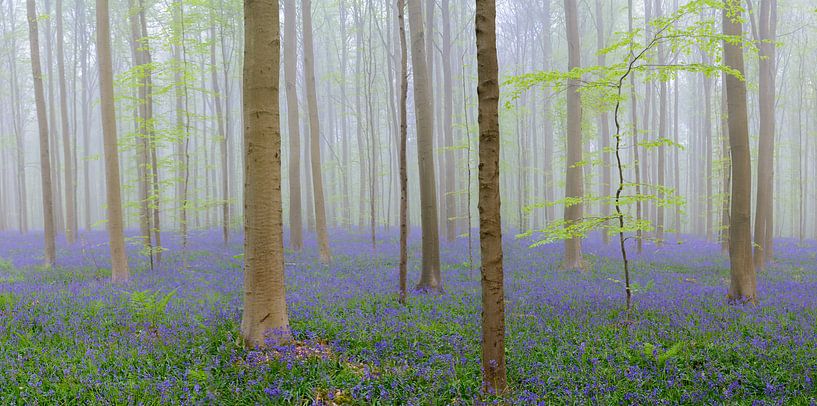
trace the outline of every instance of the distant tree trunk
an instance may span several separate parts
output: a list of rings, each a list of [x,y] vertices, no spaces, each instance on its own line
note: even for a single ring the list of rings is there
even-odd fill
[[[189,150],[190,136],[188,129],[186,95],[187,80],[185,73],[187,67],[184,46],[185,38],[183,1],[177,0],[173,3],[174,31],[174,38],[177,44],[173,46],[173,58],[175,62],[174,83],[175,121],[177,134],[176,153],[178,160],[176,169],[178,182],[177,183],[176,197],[178,206],[178,220],[182,241],[182,248],[186,248],[188,235],[189,163]]]
[[[756,25],[752,16],[754,38],[758,42],[759,70],[758,95],[759,111],[758,166],[758,185],[755,216],[754,233],[754,264],[758,271],[764,270],[767,262],[772,261],[773,251],[773,220],[774,216],[773,203],[774,162],[776,126],[775,117],[776,48],[777,0],[760,0],[759,16]],[[748,1],[751,10],[752,1]]]
[[[609,117],[607,112],[602,112],[598,119],[599,134],[602,160],[601,171],[600,197],[604,198],[612,194],[610,169],[611,165],[611,159],[610,154],[607,150],[610,146],[610,138]],[[605,32],[604,13],[601,0],[596,0],[595,5],[597,40],[597,48],[598,52],[597,59],[598,66],[606,66],[606,54],[600,51],[606,47],[604,34]],[[606,217],[610,216],[611,212],[609,205],[606,201],[601,200],[601,216]],[[609,233],[603,231],[603,242],[606,244],[610,242]]]
[[[141,29],[141,24],[137,10],[139,6],[132,0],[129,3],[129,15],[131,34],[130,42],[133,65],[137,72],[138,87],[137,96],[137,105],[135,113],[137,167],[140,235],[143,240],[144,247],[150,252],[151,266],[153,263],[151,230],[150,185],[149,151],[148,146],[149,142],[147,132],[147,109],[146,105],[147,93],[144,70],[146,66],[143,59]]]
[[[555,200],[554,192],[553,159],[554,134],[551,116],[551,93],[549,88],[545,87],[543,98],[543,121],[544,151],[538,151],[543,154],[544,177],[543,175],[544,198],[546,202],[551,202]],[[542,34],[544,38],[543,45],[543,69],[546,71],[551,69],[552,48],[551,17],[551,0],[543,0],[543,24],[545,28]],[[544,210],[544,217],[546,222],[550,222],[555,220],[554,206],[548,204]]]
[[[726,79],[728,122],[732,163],[732,181],[729,252],[731,281],[728,296],[732,300],[748,300],[754,303],[757,299],[756,277],[752,259],[752,245],[750,220],[751,206],[751,160],[749,143],[746,92],[746,83],[731,74]],[[723,13],[723,34],[742,38],[741,11],[740,0],[727,0]],[[745,72],[742,46],[724,42],[724,64],[742,74]]]
[[[411,36],[411,51],[414,76],[414,92],[420,188],[422,241],[422,267],[420,280],[416,288],[420,290],[433,291],[442,291],[442,285],[440,270],[438,217],[436,195],[436,178],[434,164],[433,141],[433,118],[429,75],[424,47],[425,43],[421,9],[421,0],[408,0],[408,11]]]
[[[446,237],[448,241],[453,241],[457,236],[457,224],[458,218],[455,186],[456,182],[455,165],[455,156],[452,150],[453,146],[453,85],[451,59],[452,49],[450,11],[449,0],[442,0],[441,4],[442,12],[442,41],[443,99],[443,125],[445,153],[445,189],[444,193],[446,210]]]
[[[229,240],[230,208],[229,201],[229,168],[227,134],[225,126],[224,115],[222,107],[222,95],[219,83],[218,77],[216,55],[216,33],[215,4],[212,2],[213,10],[211,10],[210,43],[211,78],[213,89],[213,101],[216,113],[219,139],[218,143],[220,150],[221,187],[222,235],[224,243],[227,244]],[[223,65],[226,67],[226,61],[222,61]]]
[[[292,248],[296,251],[301,251],[303,246],[303,234],[301,196],[300,163],[300,124],[297,89],[297,65],[296,0],[284,0],[284,66],[288,132],[289,140],[289,165],[288,169],[290,190],[289,197],[289,217],[290,237]]]
[[[29,39],[31,59],[39,133],[40,166],[43,203],[43,214],[45,245],[45,266],[54,267],[56,262],[54,211],[51,178],[51,166],[49,146],[49,133],[40,59],[38,28],[38,22],[35,0],[27,0],[27,14],[29,30]]]
[[[399,271],[399,302],[405,304],[407,292],[407,248],[408,226],[408,189],[407,166],[407,124],[408,62],[404,15],[405,9],[405,0],[397,0],[399,33],[401,53],[400,98],[400,135],[399,158],[400,186],[400,248]]]
[[[76,203],[75,192],[75,183],[73,179],[74,172],[72,167],[73,161],[71,149],[74,137],[69,131],[69,126],[67,96],[65,77],[63,21],[62,0],[56,0],[57,59],[59,82],[59,92],[61,111],[62,134],[63,144],[64,176],[66,207],[66,239],[68,244],[72,244],[76,241],[77,221]]]
[[[712,141],[713,134],[712,129],[712,80],[704,74],[703,81],[704,98],[703,133],[705,146],[704,148],[705,156],[704,163],[705,167],[704,171],[705,175],[705,231],[707,240],[712,240],[713,236],[712,213]],[[708,55],[704,55],[704,64],[708,65],[710,64]]]
[[[60,167],[59,146],[56,112],[54,85],[55,83],[53,71],[53,47],[52,45],[54,36],[52,31],[50,18],[44,19],[45,31],[46,70],[48,105],[49,137],[51,145],[49,149],[51,164],[51,183],[53,190],[54,201],[53,201],[56,230],[57,233],[65,231],[65,222],[64,218],[61,182],[59,174]],[[51,11],[51,4],[50,0],[45,0],[45,12],[50,15]]]
[[[138,0],[141,37],[142,61],[145,65],[144,71],[145,105],[145,124],[146,146],[150,154],[148,162],[149,182],[152,187],[152,195],[148,197],[150,202],[149,206],[152,210],[151,221],[151,231],[153,235],[154,248],[161,248],[162,241],[161,236],[160,203],[159,164],[153,115],[152,59],[148,34],[144,0]],[[162,249],[153,249],[152,255],[157,263],[161,263],[162,255]]]
[[[727,94],[725,86],[727,77],[727,73],[722,73],[721,118],[722,166],[723,175],[722,184],[722,193],[723,195],[721,213],[721,231],[720,236],[721,244],[721,248],[724,253],[728,253],[729,249],[730,221],[730,211],[731,200],[730,196],[732,167],[731,162],[731,156],[729,148],[729,134],[727,104]]]
[[[11,52],[7,52],[8,58],[11,81],[11,100],[13,104],[12,109],[12,124],[15,138],[16,152],[17,188],[18,188],[17,199],[19,213],[18,222],[19,231],[22,233],[28,233],[28,217],[27,186],[25,166],[25,145],[23,136],[22,109],[19,82],[17,74],[17,62],[16,55]],[[8,2],[9,12],[10,32],[16,32],[16,25],[15,6],[14,2]],[[9,35],[11,49],[17,49],[17,39],[16,35]]]
[[[117,139],[111,51],[111,37],[108,4],[108,0],[96,0],[97,34],[97,60],[99,61],[100,101],[102,122],[107,201],[108,227],[112,269],[112,279],[114,283],[125,282],[129,279],[129,273],[124,241],[122,207],[120,185],[120,172],[117,145]]]
[[[583,199],[584,194],[583,190],[582,137],[581,120],[582,114],[581,97],[579,92],[580,80],[570,79],[567,86],[567,129],[566,134],[567,140],[566,167],[566,198],[577,199]],[[581,68],[581,52],[578,22],[577,0],[564,0],[566,27],[568,46],[568,70]],[[565,240],[565,255],[563,269],[584,269],[582,255],[582,240],[578,236]],[[578,202],[574,204],[565,204],[564,217],[567,227],[582,221],[583,213],[583,203]]]
[[[636,196],[641,196],[641,166],[639,154],[639,137],[638,114],[635,75],[631,73],[630,77],[631,103],[631,113],[633,144],[633,167],[635,175],[635,192]],[[633,21],[633,0],[628,0],[628,26],[629,32],[633,32],[634,28]],[[636,231],[636,238],[637,254],[643,252],[643,232],[639,226]],[[640,222],[642,217],[642,204],[640,199],[636,199],[636,222]]]
[[[328,240],[324,194],[322,178],[320,146],[320,131],[315,80],[312,24],[311,9],[311,0],[302,0],[304,59],[304,67],[309,115],[311,141],[310,146],[310,162],[312,170],[312,180],[314,199],[316,226],[318,237],[319,252],[321,262],[328,263],[332,260]]]
[[[496,0],[477,0],[475,22],[478,68],[479,118],[479,189],[480,243],[482,259],[482,352],[483,390],[488,393],[504,393],[507,389],[504,336],[505,336],[504,280],[500,199],[500,142],[498,108],[499,96],[498,68],[496,42]]]
[[[659,118],[658,133],[657,137],[666,138],[668,126],[668,95],[667,82],[663,79],[659,84]],[[657,194],[659,199],[666,199],[664,191],[665,183],[666,149],[664,145],[657,146],[657,182],[658,190]],[[664,204],[660,201],[656,206],[657,214],[656,235],[657,245],[661,246],[664,242],[665,212]],[[658,62],[660,66],[666,64],[666,57],[663,45],[659,45],[658,52]],[[663,12],[661,0],[655,0],[655,4],[656,14],[658,18],[662,17]]]
[[[243,93],[245,174],[244,197],[245,264],[244,277],[244,307],[241,324],[241,337],[249,347],[264,347],[266,334],[271,330],[274,344],[290,339],[284,280],[283,221],[282,216],[279,103],[280,42],[278,0],[245,0],[244,7],[245,40]]]

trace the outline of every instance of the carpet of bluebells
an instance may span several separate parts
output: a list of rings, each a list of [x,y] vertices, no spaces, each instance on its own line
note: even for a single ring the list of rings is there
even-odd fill
[[[170,235],[162,265],[151,270],[135,239],[128,240],[133,281],[123,286],[110,285],[105,233],[87,233],[73,247],[59,242],[59,268],[42,269],[41,235],[0,234],[0,404],[465,404],[500,402],[515,404],[817,404],[817,248],[813,242],[779,241],[774,265],[759,277],[759,307],[726,305],[727,261],[717,244],[694,240],[658,247],[648,245],[635,259],[633,275],[635,289],[632,322],[626,322],[622,280],[616,245],[590,239],[585,246],[591,268],[585,273],[559,271],[560,244],[529,248],[530,241],[507,239],[505,249],[507,300],[507,359],[511,391],[504,400],[480,395],[479,331],[480,303],[478,271],[469,265],[465,239],[442,246],[444,295],[412,294],[405,308],[396,303],[397,233],[384,231],[374,252],[367,235],[336,232],[331,237],[334,260],[328,267],[318,264],[315,241],[308,241],[302,255],[287,251],[287,296],[295,344],[258,351],[244,348],[237,338],[241,309],[242,261],[239,235],[225,248],[218,232],[194,234],[185,253]],[[410,236],[410,282],[418,279],[419,235]]]

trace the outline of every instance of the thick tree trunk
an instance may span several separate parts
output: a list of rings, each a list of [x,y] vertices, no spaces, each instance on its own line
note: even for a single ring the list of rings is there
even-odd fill
[[[750,220],[751,206],[751,160],[749,143],[746,92],[746,84],[741,79],[729,74],[726,78],[727,105],[730,146],[732,161],[732,183],[729,251],[730,255],[730,269],[731,281],[728,295],[731,300],[746,300],[755,302],[757,298],[756,278],[752,258],[752,245]],[[727,0],[723,13],[723,34],[742,37],[742,26],[739,20],[741,16],[739,0]],[[725,65],[743,74],[744,70],[743,49],[739,46],[724,41],[724,59]]]
[[[330,263],[331,257],[328,240],[324,194],[322,178],[320,142],[320,131],[315,80],[312,24],[311,9],[311,0],[302,0],[304,56],[304,67],[309,115],[310,129],[310,161],[312,172],[312,180],[315,210],[316,228],[318,236],[319,254],[322,263]]]
[[[111,55],[111,39],[108,0],[96,0],[97,31],[97,59],[99,63],[100,98],[106,180],[108,225],[112,270],[112,279],[114,283],[125,282],[129,279],[129,272],[124,243],[122,205],[120,183],[120,173],[117,142],[112,60]]]
[[[565,191],[565,197],[569,199],[583,199],[584,194],[582,157],[582,131],[581,127],[582,117],[581,97],[579,92],[580,82],[575,79],[569,79],[567,86],[567,129],[566,133],[567,141]],[[573,70],[581,67],[581,53],[578,20],[577,0],[564,0],[567,38],[568,42],[568,69]],[[572,237],[565,240],[565,253],[563,269],[584,269],[582,254],[582,240],[578,237]],[[581,221],[583,216],[583,202],[577,202],[573,204],[566,204],[564,210],[564,218],[567,228]]]
[[[437,210],[436,179],[434,164],[433,141],[433,121],[430,85],[425,52],[424,48],[425,44],[421,5],[421,0],[408,0],[408,11],[411,36],[411,57],[414,75],[414,91],[420,190],[422,241],[422,267],[420,280],[416,288],[420,290],[431,291],[442,291],[442,284],[440,269],[438,214]]]
[[[479,123],[479,187],[480,245],[482,260],[482,354],[483,390],[489,393],[504,393],[507,389],[505,357],[505,307],[503,257],[500,200],[500,142],[498,108],[499,94],[498,65],[496,43],[496,0],[477,0],[475,22],[478,69]]]
[[[266,337],[272,338],[274,345],[290,338],[285,294],[280,150],[281,144],[279,113],[279,82],[280,42],[278,0],[244,0],[244,16],[245,35],[243,96],[245,173],[244,184],[244,230],[245,234],[244,307],[241,324],[241,337],[248,346],[255,347],[264,346]],[[273,336],[267,336],[272,330]]]
[[[32,72],[33,77],[37,117],[38,118],[41,183],[43,199],[43,216],[45,244],[45,266],[53,267],[56,262],[56,256],[53,193],[51,173],[51,166],[49,146],[49,132],[40,58],[38,30],[38,19],[34,0],[26,0]]]
[[[296,0],[284,0],[284,66],[288,132],[289,140],[289,164],[288,168],[290,189],[289,198],[290,243],[295,251],[301,251],[303,246],[303,236],[300,167],[300,124],[297,88],[297,61]]]
[[[731,191],[731,175],[732,169],[731,160],[731,156],[729,148],[729,134],[727,104],[727,96],[725,86],[727,74],[723,72],[722,76],[721,107],[721,117],[720,121],[722,150],[721,154],[722,164],[722,190],[723,198],[721,204],[721,230],[720,234],[721,248],[724,253],[728,253],[729,249],[730,221]]]

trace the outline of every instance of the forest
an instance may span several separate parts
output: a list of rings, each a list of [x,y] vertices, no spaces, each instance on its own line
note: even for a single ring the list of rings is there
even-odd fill
[[[0,404],[439,405],[657,404],[817,405],[817,69],[817,3],[807,0],[0,0]]]

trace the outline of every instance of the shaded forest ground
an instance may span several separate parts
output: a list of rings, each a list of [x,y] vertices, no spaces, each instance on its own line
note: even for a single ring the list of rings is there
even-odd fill
[[[397,404],[473,404],[479,400],[479,270],[469,268],[466,240],[442,245],[445,294],[437,296],[412,295],[404,309],[396,301],[397,232],[380,234],[377,253],[372,251],[367,234],[332,233],[334,263],[327,267],[318,264],[315,240],[307,241],[303,255],[287,254],[287,299],[297,343],[260,352],[243,349],[237,339],[241,300],[241,240],[224,247],[217,232],[195,234],[185,255],[172,240],[161,269],[149,271],[135,240],[129,241],[135,276],[127,286],[110,285],[104,233],[90,233],[74,246],[59,245],[57,270],[41,269],[41,236],[0,232],[0,403],[231,404]],[[508,399],[515,404],[588,403],[654,404],[751,403],[814,405],[817,394],[817,252],[814,242],[779,241],[776,264],[759,276],[759,308],[725,306],[727,262],[716,244],[696,240],[657,248],[649,244],[634,263],[634,324],[624,323],[624,295],[615,243],[605,246],[595,239],[584,244],[592,266],[588,273],[558,272],[561,244],[528,248],[529,241],[506,239],[508,373],[512,389]],[[418,280],[419,235],[410,238],[410,281]]]

